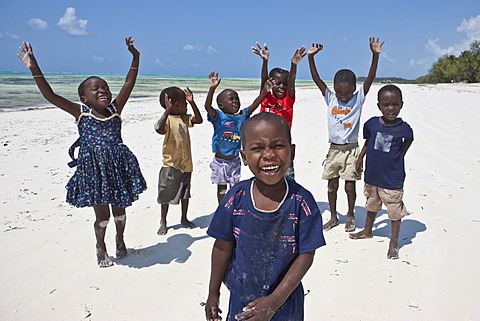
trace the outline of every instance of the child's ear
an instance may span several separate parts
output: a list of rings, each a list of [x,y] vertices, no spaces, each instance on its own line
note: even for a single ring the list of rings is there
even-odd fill
[[[295,157],[295,144],[291,144],[291,161],[293,161]]]
[[[243,163],[244,166],[248,166],[246,159],[245,151],[243,150],[244,149],[240,150],[240,153]]]
[[[80,96],[80,100],[82,103],[86,103],[86,99],[85,96]]]

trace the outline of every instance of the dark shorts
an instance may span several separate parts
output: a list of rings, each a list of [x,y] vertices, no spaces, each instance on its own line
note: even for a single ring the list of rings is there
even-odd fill
[[[160,204],[179,204],[181,199],[187,199],[191,197],[190,192],[191,172],[182,172],[176,168],[170,167],[162,167],[159,174],[158,191],[157,202]]]

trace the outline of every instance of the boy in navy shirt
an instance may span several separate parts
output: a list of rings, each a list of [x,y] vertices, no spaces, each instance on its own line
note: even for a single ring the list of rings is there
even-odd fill
[[[403,196],[403,186],[405,178],[404,159],[406,153],[413,141],[413,132],[410,126],[398,116],[403,104],[401,89],[394,85],[386,85],[379,90],[377,105],[382,113],[382,117],[373,117],[364,124],[363,134],[366,140],[356,164],[356,171],[361,172],[363,157],[367,154],[364,178],[365,182],[364,193],[367,198],[365,208],[368,210],[364,229],[357,233],[350,234],[350,238],[355,239],[373,238],[372,229],[377,212],[381,210],[382,202],[387,208],[387,212],[391,222],[392,234],[387,255],[388,259],[399,259],[398,240],[402,218],[406,215],[407,211],[402,200]]]

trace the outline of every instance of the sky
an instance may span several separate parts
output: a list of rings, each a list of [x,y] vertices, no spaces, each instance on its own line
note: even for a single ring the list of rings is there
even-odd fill
[[[68,0],[30,0],[14,1],[0,0],[0,72],[23,72],[27,70],[17,55],[22,41],[30,41],[36,57],[44,73],[55,72],[97,74],[125,74],[130,66],[131,56],[126,47],[124,37],[132,36],[141,54],[140,75],[207,76],[211,70],[217,71],[221,77],[256,78],[260,76],[261,58],[252,53],[251,45],[267,43],[270,53],[269,68],[282,67],[289,69],[290,60],[296,49],[304,45],[309,49],[313,43],[321,43],[325,47],[315,57],[320,77],[330,81],[337,70],[345,68],[353,70],[357,76],[367,76],[371,60],[368,38],[373,36],[385,40],[376,76],[414,79],[426,74],[435,60],[446,54],[458,55],[474,41],[480,39],[480,2],[476,0],[460,0],[448,2],[428,0],[381,1],[261,0],[201,0],[156,1],[140,0]],[[306,57],[298,66],[297,79],[311,79]]]

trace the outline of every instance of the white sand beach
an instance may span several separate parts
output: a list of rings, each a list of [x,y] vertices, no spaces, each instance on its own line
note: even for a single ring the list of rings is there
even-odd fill
[[[156,99],[129,100],[123,112],[123,139],[139,160],[148,188],[127,212],[125,239],[130,254],[110,268],[100,269],[96,264],[93,226],[94,214],[91,208],[77,209],[65,203],[65,185],[74,171],[66,165],[70,161],[67,151],[78,135],[73,117],[55,108],[0,113],[0,196],[0,241],[3,251],[0,261],[0,320],[160,320],[177,321],[204,320],[203,308],[198,304],[206,299],[210,268],[210,255],[213,241],[206,233],[210,218],[216,207],[216,186],[210,183],[211,137],[213,131],[203,108],[205,95],[195,95],[195,99],[204,116],[204,123],[191,129],[194,166],[189,217],[198,227],[190,231],[180,226],[180,206],[171,206],[168,217],[169,230],[166,236],[158,237],[159,206],[156,202],[158,172],[162,162],[161,151],[162,137],[154,132],[153,125],[163,111]],[[402,222],[400,237],[400,260],[386,260],[390,229],[389,219],[383,209],[376,218],[373,240],[350,240],[342,224],[325,233],[327,245],[317,250],[314,263],[304,279],[306,320],[480,320],[477,295],[480,289],[480,252],[476,247],[480,242],[480,211],[474,207],[474,199],[479,191],[480,149],[477,141],[480,131],[475,112],[480,110],[480,84],[443,84],[439,85],[399,85],[403,92],[404,106],[400,115],[414,130],[415,140],[406,156],[405,201],[409,214]],[[326,181],[321,180],[322,164],[328,149],[325,104],[318,88],[302,88],[297,90],[293,128],[293,141],[297,145],[295,167],[297,181],[312,192],[326,220],[329,216]],[[362,124],[372,116],[380,115],[376,102],[376,94],[381,85],[376,84],[371,89],[364,107]],[[366,211],[364,207],[363,182],[357,182],[356,229],[363,228]],[[108,226],[106,240],[110,255],[115,253],[115,228],[112,220]],[[338,203],[341,222],[345,222],[346,200],[342,182]],[[258,91],[239,92],[243,108],[251,103]],[[226,315],[229,292],[223,288],[221,305]],[[251,177],[248,168],[243,167],[243,178]]]

